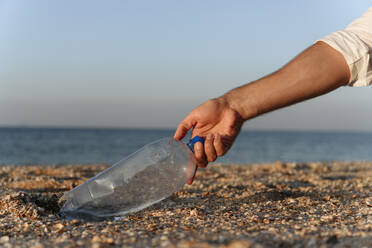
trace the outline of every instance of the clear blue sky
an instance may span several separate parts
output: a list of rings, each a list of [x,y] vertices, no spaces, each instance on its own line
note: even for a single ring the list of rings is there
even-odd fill
[[[352,1],[348,0],[226,1],[139,1],[60,1],[36,0],[32,1],[0,0],[0,125],[93,126],[118,127],[157,127],[174,128],[183,117],[195,106],[210,98],[215,97],[234,87],[252,81],[281,67],[302,50],[329,33],[342,29],[354,19],[360,16],[371,4],[369,0]],[[372,119],[370,112],[372,105],[372,87],[356,88],[345,87],[329,95],[266,115],[246,123],[245,127],[271,129],[372,130]]]

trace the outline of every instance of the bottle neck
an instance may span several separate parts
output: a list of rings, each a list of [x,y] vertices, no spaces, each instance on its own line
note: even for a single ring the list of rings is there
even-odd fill
[[[190,150],[194,153],[194,146],[197,142],[201,142],[203,145],[204,143],[203,137],[202,139],[200,136],[195,136],[194,138],[190,139],[188,143],[186,144]]]

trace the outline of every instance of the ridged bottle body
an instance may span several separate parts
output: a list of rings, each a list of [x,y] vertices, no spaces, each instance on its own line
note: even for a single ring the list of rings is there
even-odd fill
[[[170,138],[165,138],[151,143],[105,170],[77,187],[66,193],[63,197],[66,201],[60,213],[67,217],[85,219],[103,218],[113,216],[120,216],[143,209],[169,196],[180,189],[192,176],[195,170],[195,159],[193,154],[187,146],[183,143]]]

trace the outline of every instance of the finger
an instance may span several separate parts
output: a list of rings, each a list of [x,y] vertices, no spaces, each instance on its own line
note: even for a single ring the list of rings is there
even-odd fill
[[[184,138],[188,131],[193,127],[193,122],[188,119],[187,118],[182,121],[181,122],[178,126],[176,131],[174,135],[174,139],[176,140],[180,140]]]
[[[225,154],[226,150],[225,146],[223,145],[221,136],[220,134],[216,134],[214,138],[213,145],[214,143],[214,146],[217,156],[223,156]]]
[[[197,165],[203,168],[207,166],[208,163],[206,159],[204,151],[204,147],[202,143],[201,142],[197,142],[194,146],[194,154],[196,159]]]
[[[190,185],[193,183],[195,177],[198,167],[199,166],[196,166],[192,177],[187,181],[187,184]]]
[[[214,144],[214,138],[213,134],[208,134],[205,140],[204,147],[205,152],[207,159],[208,162],[212,162],[216,160],[217,156],[216,149],[215,151]]]

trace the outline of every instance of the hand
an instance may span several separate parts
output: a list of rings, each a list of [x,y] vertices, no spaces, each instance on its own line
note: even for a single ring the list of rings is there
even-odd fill
[[[201,137],[205,140],[204,145],[199,142],[194,145],[194,154],[197,162],[197,166],[206,167],[209,162],[216,161],[217,157],[222,156],[229,150],[238,134],[243,123],[243,119],[237,111],[233,110],[225,99],[223,97],[211,100],[210,100],[197,107],[179,124],[174,136],[174,139],[181,140],[191,128],[193,128],[192,137],[197,135]],[[188,183],[191,184],[192,180]]]

